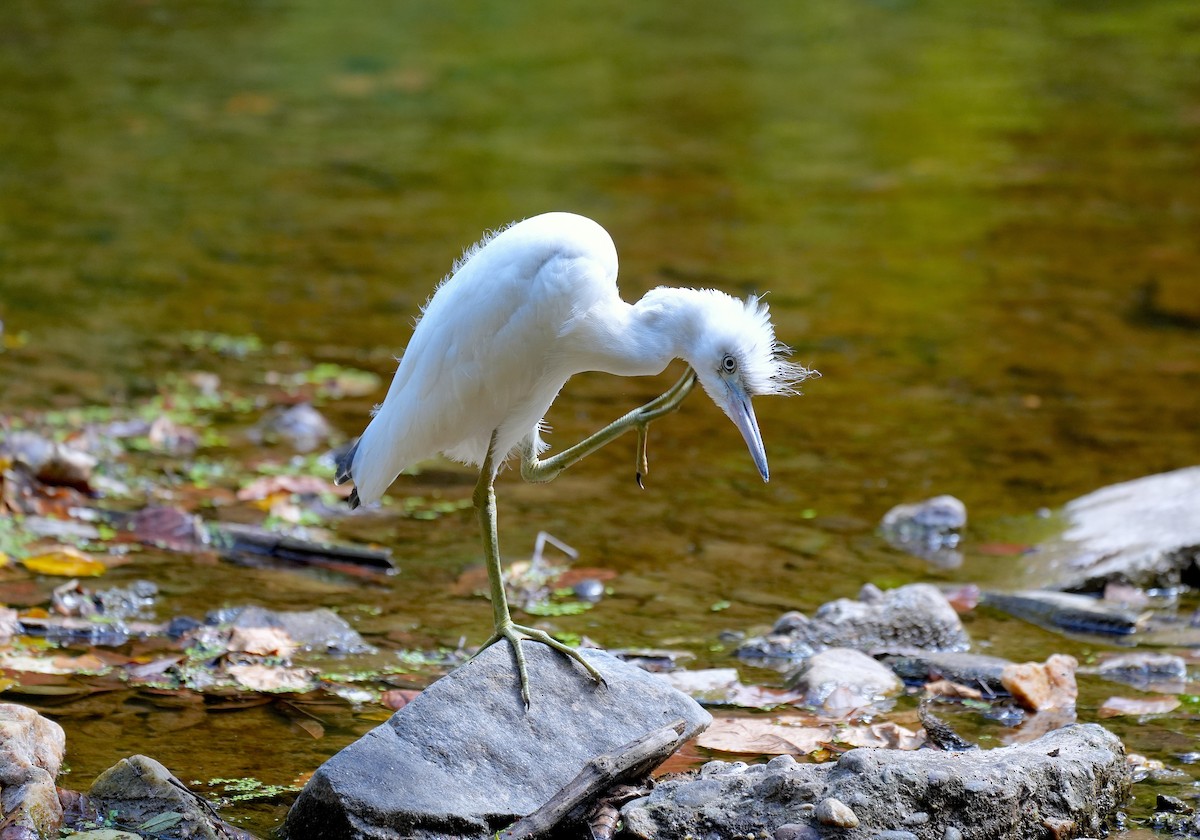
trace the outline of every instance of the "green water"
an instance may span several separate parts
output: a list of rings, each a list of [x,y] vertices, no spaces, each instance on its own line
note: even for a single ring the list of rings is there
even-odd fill
[[[670,646],[696,652],[700,664],[727,664],[716,635],[855,593],[863,582],[1003,581],[1016,576],[1016,558],[971,555],[970,542],[1028,539],[1025,517],[1107,483],[1200,462],[1200,7],[1190,0],[1085,2],[853,0],[835,4],[146,2],[8,0],[0,9],[0,311],[7,347],[0,355],[0,411],[14,414],[91,404],[123,405],[153,392],[168,370],[216,370],[225,382],[252,387],[271,369],[331,360],[389,375],[418,307],[452,262],[483,230],[551,208],[596,218],[616,239],[627,299],[661,283],[716,286],[732,293],[767,290],[780,337],[822,374],[800,398],[758,401],[773,481],[761,484],[733,426],[700,395],[652,429],[648,489],[633,487],[633,441],[619,442],[548,486],[523,486],[510,472],[499,483],[502,547],[520,557],[544,529],[581,550],[581,564],[617,570],[613,595],[584,616],[555,619],[555,627],[613,646]],[[491,610],[483,599],[446,594],[480,552],[469,511],[428,522],[377,517],[346,525],[343,535],[387,541],[402,573],[375,587],[322,577],[192,565],[180,556],[148,555],[112,578],[161,580],[168,613],[255,601],[282,608],[339,606],[374,638],[424,646],[483,640]],[[327,736],[312,741],[272,707],[226,714],[162,708],[143,697],[117,691],[59,705],[77,785],[131,751],[155,755],[185,779],[250,775],[285,784],[373,725],[378,715],[344,705],[321,709]],[[883,547],[873,526],[891,505],[941,493],[963,498],[973,518],[965,567],[945,573]],[[651,381],[578,376],[551,411],[552,444],[563,447],[668,386],[677,370]],[[1072,644],[992,615],[968,626],[989,653],[1038,658]],[[260,336],[268,352],[239,361],[181,352],[177,336],[186,329]],[[443,464],[396,490],[468,498],[474,476]],[[1196,731],[1186,721],[1167,747],[1136,726],[1121,732],[1133,749],[1163,756],[1195,749]],[[382,392],[322,407],[342,433],[357,434]],[[264,830],[276,814],[245,811],[251,825]]]

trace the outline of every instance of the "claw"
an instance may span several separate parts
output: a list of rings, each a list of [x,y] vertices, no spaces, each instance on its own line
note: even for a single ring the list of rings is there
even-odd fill
[[[637,430],[638,434],[635,478],[640,489],[644,489],[643,477],[648,474],[648,461],[647,452],[648,430],[648,422],[637,425]]]
[[[506,626],[497,627],[493,634],[471,658],[473,659],[490,646],[502,640],[507,640],[512,650],[519,678],[521,699],[527,711],[531,704],[527,667],[521,643],[525,640],[541,643],[578,662],[598,685],[607,685],[603,675],[578,650],[555,639],[545,632],[535,628],[510,623]]]

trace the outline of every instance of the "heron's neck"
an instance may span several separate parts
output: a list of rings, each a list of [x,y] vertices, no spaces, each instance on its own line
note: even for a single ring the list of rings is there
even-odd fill
[[[576,347],[585,351],[574,361],[575,372],[600,371],[627,376],[653,375],[662,372],[673,359],[686,357],[686,350],[695,334],[698,306],[693,290],[662,287],[650,291],[638,302],[631,305],[618,299],[596,308],[579,320]]]

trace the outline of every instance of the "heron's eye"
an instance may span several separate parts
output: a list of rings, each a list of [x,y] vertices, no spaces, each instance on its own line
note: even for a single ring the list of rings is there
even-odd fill
[[[736,360],[732,354],[725,354],[721,362],[721,370],[727,374],[733,374],[737,368],[737,364]]]

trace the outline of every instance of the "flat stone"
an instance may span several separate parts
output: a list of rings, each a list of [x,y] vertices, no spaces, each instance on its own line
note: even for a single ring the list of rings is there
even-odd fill
[[[290,840],[383,840],[401,836],[423,840],[454,837],[483,839],[540,807],[591,760],[682,717],[689,738],[710,724],[712,718],[691,699],[658,678],[601,651],[581,651],[604,674],[605,685],[596,685],[577,664],[539,643],[523,643],[530,676],[531,708],[523,708],[510,648],[497,643],[434,684],[389,719],[319,767],[290,810],[282,833]],[[703,790],[695,790],[694,798],[703,799]]]
[[[1045,542],[1028,558],[1030,575],[1036,584],[1055,589],[1082,592],[1102,591],[1107,582],[1116,581],[1144,587],[1169,587],[1197,578],[1197,560],[1200,556],[1200,465],[1108,486],[1068,503],[1063,512],[1068,525],[1060,537]]]

